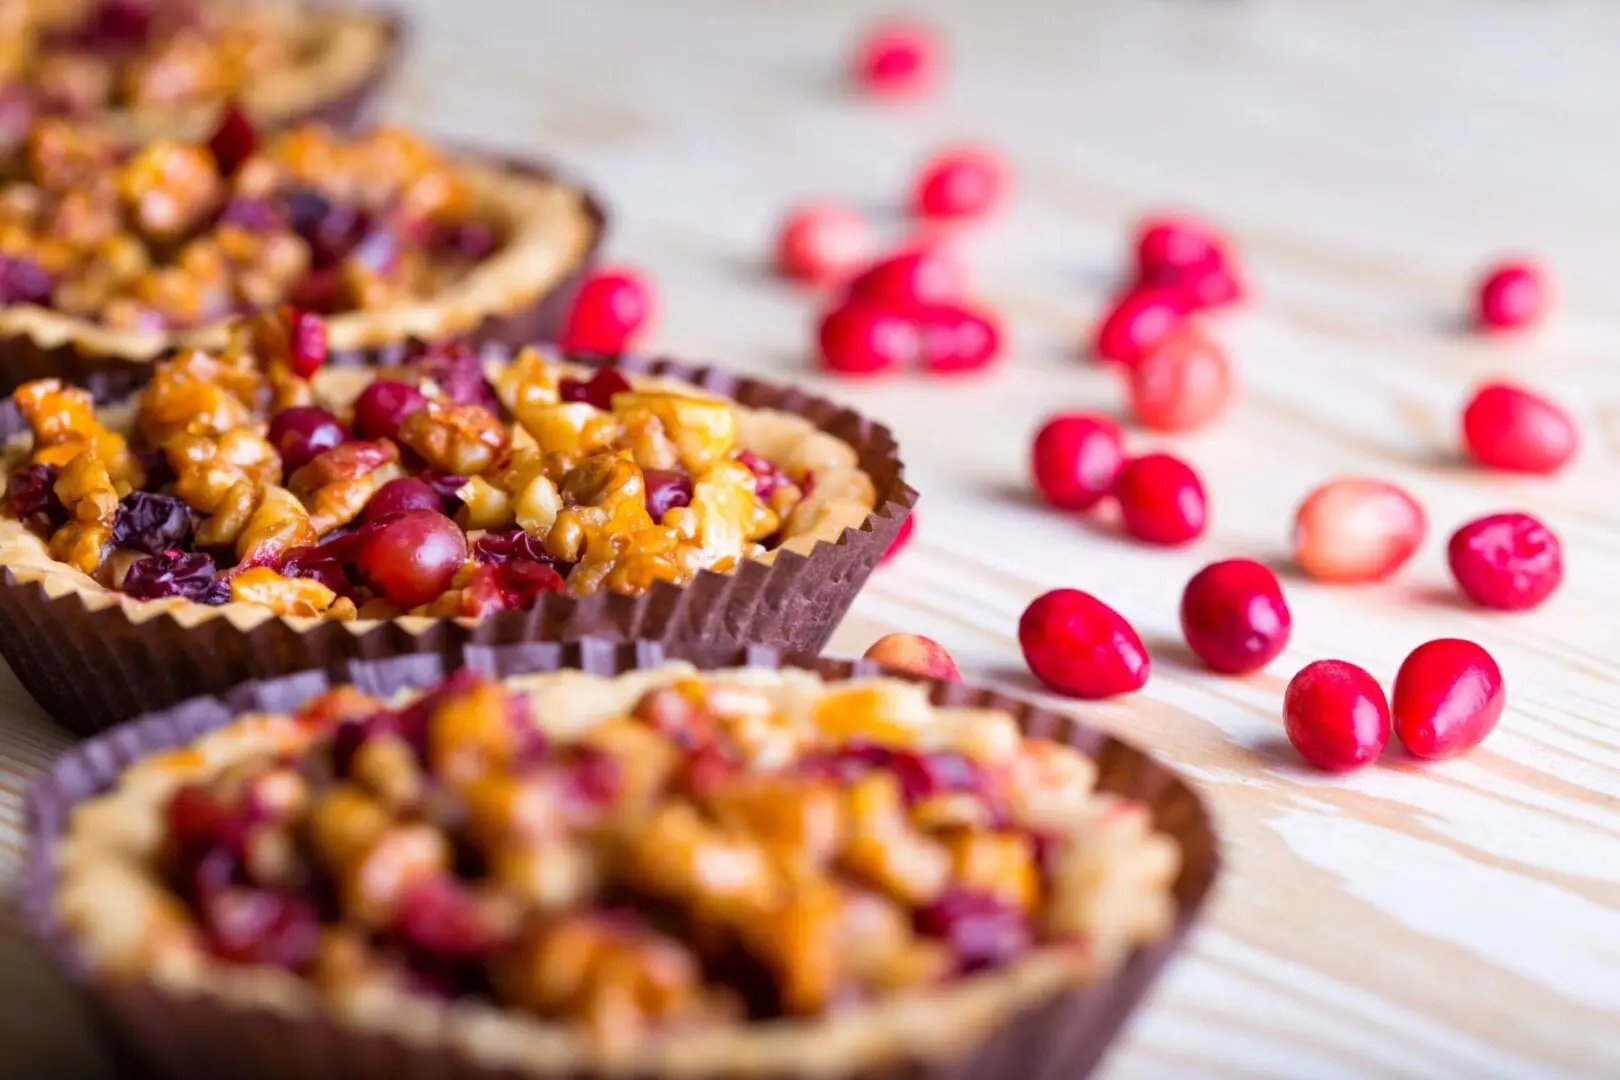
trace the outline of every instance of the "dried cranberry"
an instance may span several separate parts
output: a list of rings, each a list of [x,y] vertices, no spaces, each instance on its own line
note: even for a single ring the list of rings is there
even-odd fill
[[[394,267],[400,258],[406,245],[403,237],[395,229],[383,223],[367,231],[345,256],[347,261],[375,272],[384,272]]]
[[[678,471],[647,469],[644,473],[644,499],[647,511],[654,521],[661,522],[665,513],[670,509],[689,506],[693,493],[693,480],[688,474]],[[756,490],[763,499],[764,495],[759,489],[760,482],[756,472]]]
[[[460,491],[468,481],[468,476],[440,472],[433,470],[423,470],[417,477],[441,498],[443,512],[452,516],[461,505]]]
[[[475,560],[486,565],[500,565],[514,561],[532,562],[560,569],[565,565],[545,552],[541,540],[520,528],[502,532],[488,532],[474,542],[472,555]]]
[[[476,349],[467,341],[450,341],[427,346],[409,361],[412,370],[431,380],[438,387],[445,398],[455,403],[479,405],[494,412],[499,412],[499,402],[485,375],[482,362]]]
[[[490,951],[498,942],[494,930],[474,896],[456,879],[446,876],[422,878],[409,886],[401,897],[396,912],[394,930],[409,944],[437,959],[475,959]]]
[[[147,41],[153,30],[156,4],[151,0],[101,0],[77,34],[78,44],[93,50],[114,50],[127,48]]]
[[[207,899],[202,912],[205,935],[210,953],[229,963],[276,966],[295,970],[303,968],[313,957],[320,940],[320,920],[314,907],[302,898],[277,891],[241,888],[225,890]]]
[[[377,380],[366,386],[356,400],[354,408],[354,423],[359,433],[367,439],[395,438],[406,416],[426,406],[428,400],[419,390],[408,384],[391,380]]]
[[[526,610],[532,607],[542,595],[563,592],[566,588],[566,581],[552,566],[524,560],[482,566],[473,573],[463,591],[463,606],[466,614],[478,617],[505,610]]]
[[[365,581],[387,599],[402,608],[414,608],[428,603],[442,594],[467,558],[466,536],[455,523],[441,513],[429,510],[416,510],[373,523],[375,528],[358,554],[355,564]]]
[[[564,795],[566,802],[574,807],[596,814],[615,800],[623,786],[624,776],[620,759],[596,747],[581,747],[564,771]]]
[[[218,222],[223,225],[234,225],[256,233],[270,232],[284,228],[287,222],[280,209],[268,199],[237,195],[229,199],[220,210]]]
[[[6,483],[6,502],[12,513],[21,520],[43,514],[53,529],[67,522],[68,514],[55,493],[54,487],[59,475],[58,467],[42,464],[34,464],[23,467],[10,475]]]
[[[38,263],[28,257],[0,254],[0,304],[11,305],[26,304],[45,305],[49,303],[54,285],[53,277]]]
[[[949,751],[917,752],[898,750],[889,758],[888,767],[900,781],[904,795],[908,801],[916,801],[941,794],[958,792],[979,795],[984,793],[985,775],[975,761],[961,754]]]
[[[346,441],[348,434],[332,413],[317,405],[291,407],[277,412],[270,421],[267,437],[280,456],[286,473],[290,474],[308,463],[322,453],[336,447]]]
[[[184,501],[174,496],[135,491],[124,497],[120,504],[113,531],[113,544],[118,547],[141,551],[154,556],[172,549],[189,549],[194,523],[192,513]]]
[[[335,267],[314,270],[293,284],[288,293],[287,299],[302,309],[328,315],[336,313],[343,309],[342,281]]]
[[[218,125],[208,141],[208,147],[222,176],[231,176],[258,150],[259,136],[257,129],[239,104],[231,103],[225,110]]]
[[[588,380],[564,377],[559,383],[559,396],[561,401],[567,403],[584,402],[604,411],[611,410],[613,395],[630,392],[632,388],[629,382],[616,368],[602,367],[596,370]]]
[[[435,228],[429,243],[437,250],[474,262],[485,259],[496,251],[500,242],[494,230],[484,223],[475,221],[466,221],[448,224],[441,224]]]
[[[919,933],[945,940],[955,956],[959,973],[965,974],[998,967],[1018,958],[1031,948],[1033,937],[1027,918],[1019,908],[991,894],[954,888],[916,914],[916,927]]]
[[[343,260],[370,232],[370,221],[355,208],[333,201],[315,189],[299,188],[284,195],[283,201],[289,224],[310,246],[314,265],[318,268],[330,267]]]
[[[338,595],[352,597],[355,592],[355,587],[343,564],[322,546],[305,546],[292,549],[283,556],[276,568],[278,573],[290,578],[301,578],[314,580],[324,585]]]
[[[755,482],[755,493],[763,501],[769,501],[776,491],[786,486],[791,485],[792,481],[782,469],[768,460],[750,451],[745,450],[737,453],[736,458],[739,463],[744,465],[753,474]]]
[[[214,560],[207,554],[169,550],[137,561],[129,568],[120,590],[135,599],[147,600],[176,597],[204,604],[216,605],[228,602],[230,598],[229,584],[216,576]]]
[[[184,861],[194,860],[215,846],[232,838],[237,826],[237,815],[229,804],[205,784],[190,783],[177,788],[170,797],[165,810],[165,822],[167,835],[176,854]]]

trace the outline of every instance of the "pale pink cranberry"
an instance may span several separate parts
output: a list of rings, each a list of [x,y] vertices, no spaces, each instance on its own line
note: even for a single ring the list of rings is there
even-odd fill
[[[1212,670],[1227,674],[1243,674],[1261,669],[1279,655],[1290,641],[1291,616],[1278,579],[1270,569],[1253,560],[1237,559],[1210,564],[1193,576],[1184,590],[1180,611],[1181,626],[1189,647]]]
[[[1134,289],[1120,298],[1099,323],[1093,341],[1093,350],[1096,357],[1133,367],[1167,339],[1186,317],[1186,306],[1176,293],[1160,288],[1148,287]]]
[[[1189,323],[1178,328],[1127,371],[1129,399],[1134,416],[1147,429],[1166,432],[1185,432],[1204,427],[1218,418],[1227,408],[1234,394],[1231,367],[1223,348]]]
[[[1462,420],[1463,445],[1471,457],[1481,465],[1498,470],[1548,475],[1559,470],[1575,456],[1580,442],[1579,430],[1567,411],[1554,401],[1510,382],[1491,382],[1479,387],[1464,409]]]
[[[1001,353],[1001,330],[996,317],[985,309],[949,304],[930,307],[917,312],[916,321],[919,337],[919,359],[924,370],[931,374],[944,375],[972,372],[985,368]]]
[[[365,543],[356,560],[358,569],[368,584],[385,598],[401,608],[410,609],[429,603],[443,593],[467,558],[468,552],[465,535],[453,520],[434,510],[412,510],[381,524]]]
[[[284,472],[290,474],[303,466],[320,454],[341,444],[347,439],[347,432],[330,412],[318,406],[295,406],[275,412],[270,421],[267,438],[282,460]]]
[[[936,84],[943,61],[943,47],[931,28],[919,22],[892,18],[876,24],[860,39],[851,63],[851,75],[859,88],[875,96],[897,98],[925,94]]]
[[[1392,715],[1383,690],[1372,676],[1359,666],[1338,660],[1316,660],[1294,675],[1285,693],[1283,709],[1286,733],[1291,743],[1307,762],[1321,771],[1340,773],[1358,769],[1377,759],[1389,742]]]
[[[1033,440],[1031,455],[1031,470],[1036,490],[1049,505],[1063,510],[1088,510],[1111,492],[1125,461],[1122,431],[1113,420],[1100,415],[1073,413],[1053,417],[1044,424]]]
[[[1411,754],[1424,759],[1448,758],[1463,753],[1480,744],[1495,728],[1505,707],[1505,689],[1500,668],[1488,652],[1474,642],[1458,639],[1439,639],[1421,645],[1404,660],[1396,677],[1393,694],[1393,715],[1396,735]]]
[[[916,309],[963,302],[970,290],[965,264],[943,245],[934,244],[909,248],[879,259],[850,280],[846,288],[846,296],[851,300],[865,301],[877,306],[907,312]]]
[[[1006,167],[999,156],[985,147],[969,146],[943,151],[926,162],[916,181],[912,196],[912,213],[924,218],[962,220],[982,217],[996,208],[1003,199],[1008,184]]]
[[[919,331],[913,321],[894,311],[858,300],[854,300],[835,307],[823,317],[818,332],[819,355],[822,366],[828,371],[845,376],[868,376],[912,365],[919,350]]]
[[[391,380],[377,380],[366,386],[356,400],[354,408],[354,423],[359,434],[368,439],[396,438],[405,417],[426,406],[427,400],[421,392],[409,384]]]
[[[1477,294],[1476,319],[1479,328],[1486,331],[1502,331],[1522,329],[1530,326],[1541,319],[1550,305],[1550,289],[1544,270],[1536,263],[1523,260],[1510,260],[1491,267],[1479,283]]]
[[[649,285],[638,271],[625,267],[597,270],[582,285],[570,311],[560,343],[566,351],[575,353],[616,354],[626,350],[650,323],[653,310],[653,299]]]
[[[1557,589],[1563,577],[1560,540],[1547,526],[1527,513],[1509,512],[1490,515],[1465,524],[1453,534],[1447,546],[1450,568],[1462,592],[1480,606],[1507,611],[1529,610],[1540,605]]]
[[[880,565],[889,563],[898,556],[903,549],[908,546],[912,539],[916,524],[917,516],[913,511],[902,523],[891,543],[880,559]]]
[[[1309,493],[1296,510],[1293,537],[1293,553],[1302,571],[1319,580],[1338,583],[1378,582],[1392,575],[1414,555],[1425,536],[1427,524],[1423,508],[1406,490],[1392,483],[1369,478],[1340,478],[1322,485]]]
[[[1018,634],[1023,655],[1032,673],[1052,691],[1079,698],[1102,699],[1133,692],[1145,685],[1150,672],[1150,658],[1136,630],[1118,613],[1092,595],[1073,589],[1057,589],[1043,595],[1030,604],[1020,619]]]
[[[1207,499],[1201,479],[1193,468],[1181,459],[1166,453],[1152,453],[1128,461],[1115,481],[1114,494],[1119,503],[1125,530],[1132,537],[1147,543],[1170,546],[1186,545],[1202,536],[1207,526]]]
[[[872,231],[859,213],[839,203],[821,202],[798,207],[789,212],[778,235],[776,246],[776,267],[783,276],[820,285],[840,280],[856,270],[868,259],[873,241]]]

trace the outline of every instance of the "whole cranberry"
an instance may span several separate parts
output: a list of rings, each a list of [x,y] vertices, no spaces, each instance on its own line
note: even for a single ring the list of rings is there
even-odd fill
[[[1463,443],[1469,455],[1480,464],[1498,470],[1548,475],[1559,470],[1575,456],[1580,442],[1578,427],[1565,409],[1552,400],[1510,382],[1492,382],[1479,387],[1466,406],[1462,418]]]
[[[969,293],[969,285],[966,267],[946,246],[934,244],[911,247],[881,258],[857,274],[847,285],[845,293],[850,300],[866,301],[876,306],[904,311],[933,306],[960,303]]]
[[[924,935],[942,939],[947,943],[956,961],[956,970],[963,975],[996,968],[1018,959],[1033,946],[1033,933],[1027,916],[1020,908],[988,892],[953,889],[917,912],[917,929]]]
[[[1364,766],[1377,759],[1387,745],[1391,729],[1391,713],[1383,690],[1372,676],[1359,666],[1338,660],[1318,660],[1306,666],[1292,678],[1285,693],[1283,708],[1286,733],[1291,743],[1309,764],[1325,772],[1348,772]]]
[[[370,523],[387,516],[415,510],[443,511],[443,499],[429,484],[415,477],[399,477],[384,484],[375,492],[365,506],[361,519],[362,523]]]
[[[1507,611],[1529,610],[1540,605],[1557,589],[1563,577],[1560,539],[1542,522],[1526,513],[1511,512],[1489,515],[1465,524],[1453,534],[1448,544],[1448,562],[1462,592],[1480,606]]]
[[[1021,650],[1032,673],[1051,690],[1077,698],[1102,699],[1137,691],[1148,681],[1151,660],[1137,632],[1122,616],[1092,595],[1073,589],[1056,589],[1037,598],[1021,616],[1018,633]]]
[[[354,407],[354,423],[359,434],[366,439],[396,438],[405,417],[426,406],[427,398],[412,385],[392,380],[378,380],[367,385],[357,398]]]
[[[908,366],[916,359],[919,347],[919,330],[912,321],[893,311],[854,299],[834,308],[823,317],[818,330],[819,353],[822,366],[830,372],[848,376],[864,376],[877,374]]]
[[[859,89],[874,96],[894,98],[907,97],[925,93],[935,85],[942,65],[942,46],[933,31],[924,24],[910,20],[890,19],[879,23],[868,30],[858,43],[851,64],[851,75]]]
[[[651,291],[645,279],[632,268],[620,267],[598,270],[583,283],[572,307],[560,342],[566,351],[577,353],[615,354],[624,351],[646,328],[651,321],[653,306]]]
[[[1170,546],[1187,544],[1201,537],[1207,528],[1207,499],[1201,479],[1193,468],[1181,459],[1166,453],[1153,453],[1127,461],[1113,488],[1121,510],[1125,531],[1134,538],[1148,543]]]
[[[644,469],[644,499],[647,511],[655,522],[661,522],[665,513],[671,509],[689,506],[693,493],[693,478],[683,471]]]
[[[1188,645],[1211,670],[1227,674],[1240,674],[1259,670],[1276,658],[1288,644],[1291,632],[1291,616],[1278,579],[1270,569],[1254,560],[1236,559],[1210,564],[1194,575],[1184,590],[1180,611],[1181,626]]]
[[[981,217],[992,211],[1003,199],[1008,185],[1006,168],[1000,156],[985,147],[963,146],[940,152],[925,163],[915,183],[912,195],[912,208],[915,215],[926,218],[963,220]]]
[[[1111,492],[1124,463],[1123,434],[1117,424],[1108,417],[1093,414],[1071,413],[1054,416],[1045,423],[1035,437],[1031,453],[1031,469],[1036,489],[1048,505],[1065,510],[1088,510]]]
[[[465,535],[451,519],[434,510],[410,510],[395,518],[373,524],[374,531],[357,555],[357,568],[367,584],[395,605],[407,609],[427,604],[442,594],[467,558],[468,550]]]
[[[326,321],[314,313],[288,308],[285,313],[289,339],[289,364],[295,374],[304,379],[310,379],[327,360],[329,351]]]
[[[826,284],[842,279],[864,264],[869,257],[873,239],[872,231],[862,216],[854,210],[840,203],[818,202],[794,208],[785,218],[777,238],[775,262],[778,272],[783,276],[815,284]]]
[[[215,130],[208,140],[208,147],[222,176],[232,176],[257,149],[259,144],[259,137],[256,127],[239,105],[233,103],[227,106]]]
[[[278,891],[228,887],[211,895],[204,902],[203,919],[204,937],[210,952],[226,963],[277,966],[295,970],[304,967],[313,957],[321,936],[320,917],[308,901]]]
[[[1549,306],[1550,290],[1543,267],[1533,262],[1524,260],[1509,260],[1490,267],[1477,287],[1476,321],[1479,328],[1488,332],[1525,329],[1540,320]]]
[[[626,377],[614,367],[604,366],[596,369],[587,381],[564,376],[559,382],[559,399],[565,403],[583,402],[603,411],[611,411],[613,397],[617,394],[631,392],[632,386]]]
[[[921,364],[926,372],[942,375],[963,373],[980,370],[995,360],[1001,351],[1001,334],[999,323],[992,314],[983,310],[954,304],[933,306],[919,311],[916,316]]]
[[[912,512],[902,523],[890,545],[879,559],[880,565],[890,563],[910,543],[914,532],[917,518],[916,512]]]
[[[1505,707],[1505,690],[1501,670],[1488,652],[1474,642],[1458,639],[1439,639],[1422,644],[1404,660],[1396,676],[1392,699],[1395,734],[1410,753],[1422,759],[1448,758],[1465,752],[1481,743],[1495,728]]]
[[[1164,432],[1185,432],[1204,427],[1220,417],[1233,397],[1233,376],[1224,349],[1193,325],[1187,324],[1176,329],[1127,371],[1129,397],[1133,413],[1144,428]]]
[[[1093,352],[1100,358],[1129,366],[1135,365],[1156,348],[1182,323],[1187,314],[1185,304],[1175,291],[1152,287],[1134,289],[1119,299],[1098,324],[1093,343]]]
[[[321,453],[339,445],[347,439],[347,433],[337,418],[320,406],[294,406],[277,412],[271,419],[268,430],[268,440],[281,457],[284,470],[288,475],[302,467]]]
[[[1326,582],[1353,583],[1380,581],[1390,576],[1414,556],[1426,533],[1426,516],[1421,505],[1405,489],[1386,481],[1355,477],[1335,479],[1311,491],[1296,510],[1293,537],[1293,555],[1303,571],[1312,577]]]
[[[1215,230],[1202,221],[1190,217],[1176,216],[1151,218],[1140,223],[1136,229],[1135,248],[1138,281],[1152,284],[1170,284],[1188,275],[1204,273],[1226,260],[1224,243]]]

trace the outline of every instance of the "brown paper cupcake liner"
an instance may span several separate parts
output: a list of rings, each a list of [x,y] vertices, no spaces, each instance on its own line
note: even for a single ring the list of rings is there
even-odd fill
[[[566,183],[583,193],[585,209],[593,225],[593,241],[577,265],[538,298],[512,311],[488,313],[475,327],[456,335],[478,345],[513,349],[528,344],[558,340],[580,288],[595,267],[610,219],[606,206],[591,189],[556,165],[464,145],[453,149],[457,154],[492,162],[524,176]],[[0,394],[8,395],[25,382],[51,376],[89,389],[98,402],[112,401],[130,393],[149,381],[154,363],[168,353],[140,359],[97,353],[74,339],[46,346],[25,331],[0,335]],[[404,338],[380,346],[332,351],[327,362],[342,366],[396,363],[412,346],[422,344],[418,338]],[[349,110],[358,116],[359,100]]]
[[[366,4],[363,9],[383,22],[387,33],[388,44],[367,76],[349,89],[308,110],[274,120],[274,127],[292,126],[303,121],[318,121],[339,128],[353,128],[367,117],[379,92],[390,83],[400,66],[400,61],[410,42],[411,25],[404,13],[396,8],[379,4]],[[339,0],[318,0],[314,6],[342,10],[362,9],[359,5]]]
[[[348,682],[377,695],[431,685],[462,664],[500,676],[576,668],[606,676],[663,663],[669,653],[658,643],[591,640],[562,645],[536,644],[494,649],[474,646],[458,651],[350,663],[338,669],[243,684],[221,697],[195,699],[91,740],[63,756],[28,794],[29,853],[21,887],[25,917],[78,991],[110,1046],[145,1075],[176,1080],[224,1076],[250,1080],[517,1080],[518,1071],[490,1067],[449,1050],[425,1050],[384,1035],[356,1033],[325,1016],[289,1018],[202,997],[182,997],[141,982],[97,980],[54,914],[54,847],[64,833],[75,805],[109,789],[126,766],[148,753],[185,744],[246,711],[289,711],[331,686]],[[1001,693],[952,682],[914,679],[928,686],[935,704],[1007,710],[1027,733],[1074,745],[1099,764],[1098,788],[1150,806],[1155,827],[1177,841],[1184,858],[1173,888],[1178,916],[1167,938],[1133,952],[1111,978],[1065,991],[1009,1016],[983,1041],[951,1056],[930,1060],[885,1060],[842,1075],[839,1080],[1078,1080],[1092,1072],[1168,959],[1179,950],[1212,890],[1219,866],[1218,844],[1209,812],[1185,781],[1141,750],[1075,720]],[[784,655],[767,647],[705,651],[701,666],[800,667],[833,679],[888,671],[873,664]],[[554,1080],[598,1080],[594,1075],[573,1072]],[[682,1080],[739,1080],[693,1073]]]
[[[224,616],[187,627],[166,611],[135,622],[121,605],[90,607],[77,592],[52,597],[41,583],[20,581],[9,569],[0,571],[0,652],[25,687],[59,724],[83,735],[194,696],[222,693],[238,683],[309,669],[339,671],[350,661],[421,652],[457,657],[464,647],[597,638],[658,641],[674,655],[760,644],[812,654],[822,649],[915,504],[916,494],[905,482],[897,444],[887,428],[823,398],[716,369],[661,359],[630,357],[580,359],[587,365],[614,364],[624,371],[682,379],[752,408],[774,408],[799,415],[854,447],[878,497],[864,523],[803,554],[783,549],[771,563],[749,560],[733,573],[701,572],[685,587],[659,583],[639,597],[602,592],[583,597],[549,594],[527,611],[499,612],[472,625],[449,619],[433,619],[425,629],[408,629],[400,620],[357,624],[272,618],[245,630]],[[11,402],[0,408],[0,442],[27,430]]]

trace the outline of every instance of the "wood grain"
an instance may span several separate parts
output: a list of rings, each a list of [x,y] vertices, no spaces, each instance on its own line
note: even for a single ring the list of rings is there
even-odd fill
[[[1033,692],[1012,636],[1022,606],[1049,586],[1094,590],[1133,619],[1154,646],[1156,674],[1142,694],[1084,712],[1182,766],[1212,798],[1228,840],[1230,873],[1211,920],[1104,1071],[1110,1080],[1605,1077],[1620,1073],[1620,707],[1614,690],[1620,585],[1620,507],[1613,490],[1620,426],[1620,281],[1612,272],[1619,83],[1611,69],[1620,5],[1589,3],[1116,0],[1085,3],[943,0],[922,6],[951,36],[955,70],[940,99],[886,109],[854,100],[839,86],[839,63],[850,33],[877,9],[851,0],[720,0],[541,5],[514,0],[421,0],[416,60],[392,103],[395,116],[445,132],[560,153],[601,184],[620,212],[611,250],[647,268],[660,287],[655,346],[815,385],[889,421],[901,435],[923,501],[913,550],[872,582],[834,644],[853,654],[882,632],[904,628],[944,640],[971,677]],[[1207,476],[1214,528],[1194,551],[1154,552],[1034,507],[1024,494],[1026,441],[1043,414],[1062,405],[1117,409],[1121,390],[1109,374],[1077,361],[1078,343],[1116,281],[1126,226],[1137,213],[1170,205],[1205,210],[1238,236],[1260,300],[1217,330],[1243,369],[1243,401],[1217,430],[1174,442]],[[898,202],[914,164],[933,145],[980,138],[1010,155],[1019,189],[1004,219],[969,240],[980,291],[1011,320],[1011,360],[983,381],[852,386],[818,380],[804,364],[813,301],[769,280],[760,266],[774,220],[790,199],[824,194],[854,201],[899,236]],[[1204,561],[1238,554],[1283,560],[1292,506],[1317,481],[1354,471],[1405,482],[1429,507],[1433,536],[1396,583],[1354,590],[1287,580],[1296,623],[1294,644],[1267,674],[1227,681],[1193,671],[1175,637],[1179,588]],[[1509,714],[1489,745],[1465,760],[1422,769],[1397,759],[1344,781],[1305,774],[1282,741],[1277,705],[1288,674],[1313,657],[1341,656],[1388,677],[1411,646],[1445,634],[1475,637],[1497,654],[1509,685]],[[1473,381],[1515,373],[1577,406],[1588,444],[1577,466],[1555,481],[1509,481],[1464,469],[1453,457],[1457,409]],[[1492,618],[1457,604],[1443,564],[1443,537],[1471,515],[1514,506],[1545,516],[1566,541],[1568,584],[1543,612]],[[74,1076],[92,1060],[79,1027],[5,918],[0,924],[0,1073]],[[1545,256],[1561,277],[1563,310],[1546,331],[1513,343],[1482,342],[1457,331],[1471,275],[1494,252],[1523,249]],[[15,871],[22,786],[62,742],[11,680],[0,683],[0,881]]]

